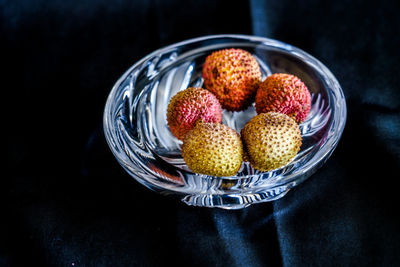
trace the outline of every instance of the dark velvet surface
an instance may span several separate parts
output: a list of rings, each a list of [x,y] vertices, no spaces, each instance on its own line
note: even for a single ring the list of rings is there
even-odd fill
[[[397,182],[400,170],[400,77],[398,73],[400,34],[399,5],[397,1],[260,1],[187,1],[169,0],[131,1],[123,0],[43,1],[1,0],[0,5],[0,21],[2,62],[3,138],[7,153],[0,181],[0,266],[282,266],[400,266],[400,226]],[[173,197],[161,196],[143,187],[122,170],[107,147],[102,131],[102,114],[106,98],[113,84],[128,67],[154,49],[189,38],[218,33],[252,34],[277,39],[299,47],[322,61],[334,74],[342,86],[348,104],[348,117],[346,127],[339,145],[327,163],[306,181],[275,202],[259,204],[237,211],[189,207]]]

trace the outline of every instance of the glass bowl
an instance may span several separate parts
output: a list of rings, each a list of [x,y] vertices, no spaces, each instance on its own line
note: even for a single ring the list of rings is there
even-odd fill
[[[126,71],[113,87],[106,102],[104,114],[104,130],[108,144],[119,163],[132,177],[145,186],[160,193],[176,195],[189,205],[235,209],[243,208],[255,203],[275,200],[285,195],[289,190],[303,181],[316,171],[328,158],[335,148],[343,131],[346,119],[346,105],[344,95],[338,82],[331,72],[320,62],[312,56],[297,48],[279,41],[260,37],[240,35],[212,35],[180,42],[155,51],[139,61]],[[261,172],[254,169],[245,161],[236,176],[228,177],[217,177],[193,173],[186,165],[181,156],[181,142],[172,135],[167,125],[166,111],[170,98],[179,91],[190,87],[202,87],[202,66],[207,55],[223,48],[240,48],[248,51],[256,57],[261,67],[263,78],[274,73],[289,73],[298,76],[308,87],[312,96],[312,108],[306,120],[300,125],[303,141],[300,152],[290,163],[283,167],[269,172]],[[256,114],[254,105],[243,112],[223,112],[223,123],[239,131]]]

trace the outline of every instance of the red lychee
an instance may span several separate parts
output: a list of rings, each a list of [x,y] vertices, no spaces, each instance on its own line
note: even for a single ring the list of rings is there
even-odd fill
[[[257,114],[269,112],[277,112],[285,114],[293,118],[298,123],[303,122],[309,113],[311,106],[311,96],[309,91],[305,84],[297,77],[293,75],[280,73],[276,73],[266,78],[260,85],[257,91],[255,102]]]
[[[214,122],[221,123],[222,119],[222,108],[217,98],[210,92],[204,89],[195,87],[190,87],[185,90],[179,92],[171,98],[167,110],[167,119],[169,128],[173,135],[179,139],[183,140],[187,132],[193,128],[197,121],[201,120],[204,122]]]
[[[214,52],[206,58],[203,68],[202,76],[203,76],[205,88],[215,94],[224,109],[231,111],[237,111],[244,110],[254,102],[254,98],[258,87],[261,82],[261,73],[259,65],[256,59],[247,51],[240,49],[235,49],[225,49]]]

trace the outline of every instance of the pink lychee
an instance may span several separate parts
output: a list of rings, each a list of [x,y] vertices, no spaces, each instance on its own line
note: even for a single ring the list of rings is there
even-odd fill
[[[180,140],[183,140],[187,132],[192,129],[199,120],[203,122],[213,122],[222,123],[222,108],[216,96],[209,91],[198,87],[190,87],[185,90],[179,92],[171,98],[167,110],[167,119],[169,128],[172,134]]]

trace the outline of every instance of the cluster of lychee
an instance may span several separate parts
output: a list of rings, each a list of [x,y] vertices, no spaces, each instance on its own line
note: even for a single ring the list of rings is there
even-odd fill
[[[260,67],[255,57],[246,50],[232,48],[216,51],[209,55],[204,62],[202,75],[204,80],[205,89],[201,88],[191,87],[179,92],[171,98],[167,112],[167,120],[170,131],[177,138],[183,141],[182,150],[182,156],[186,164],[193,172],[215,176],[233,176],[238,172],[244,159],[250,162],[252,167],[261,171],[270,171],[287,165],[297,154],[302,143],[299,123],[303,122],[309,113],[311,105],[311,97],[307,87],[299,78],[293,75],[281,73],[270,75],[263,82]],[[222,124],[222,113],[223,109],[230,111],[243,111],[255,102],[257,114],[244,126],[240,134],[226,125]]]

